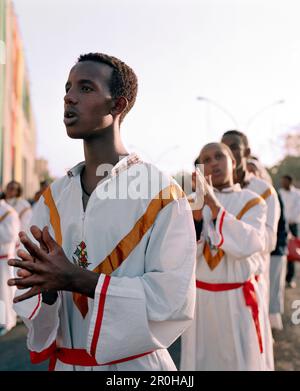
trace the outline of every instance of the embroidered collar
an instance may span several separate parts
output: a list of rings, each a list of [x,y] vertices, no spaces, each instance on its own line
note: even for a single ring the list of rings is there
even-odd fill
[[[116,176],[120,174],[121,172],[126,170],[131,166],[134,164],[141,163],[142,161],[138,155],[134,152],[126,156],[121,159],[112,169],[110,176]],[[67,172],[67,174],[69,178],[74,177],[80,174],[82,170],[85,165],[85,161],[82,161],[76,165]]]

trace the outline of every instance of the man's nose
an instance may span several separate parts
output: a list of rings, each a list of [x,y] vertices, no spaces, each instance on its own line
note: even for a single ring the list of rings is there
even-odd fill
[[[65,94],[64,99],[65,104],[73,104],[73,105],[77,103],[77,100],[73,93],[72,95],[69,91]]]

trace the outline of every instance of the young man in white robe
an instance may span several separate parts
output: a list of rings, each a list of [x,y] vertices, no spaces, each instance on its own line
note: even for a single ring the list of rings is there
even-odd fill
[[[24,261],[10,260],[9,265],[22,268],[18,273],[19,278],[11,279],[8,284],[29,290],[15,298],[17,312],[22,316],[29,330],[27,343],[34,363],[50,358],[50,370],[102,370],[106,371],[153,370],[176,370],[167,349],[190,324],[194,314],[195,294],[195,267],[196,243],[191,209],[185,195],[175,182],[151,165],[143,162],[134,154],[129,155],[121,141],[119,125],[136,100],[137,80],[133,70],[116,58],[99,53],[82,55],[71,70],[66,84],[65,107],[65,123],[68,135],[75,139],[83,139],[85,160],[70,170],[66,176],[54,182],[43,194],[34,213],[31,230],[32,236],[39,242],[40,248],[24,233],[20,234],[21,241],[27,251],[19,250],[17,255]]]
[[[16,314],[13,308],[13,301],[15,290],[15,288],[7,286],[7,280],[13,277],[13,268],[7,265],[8,259],[15,256],[16,247],[16,243],[18,239],[18,233],[20,229],[18,216],[14,209],[10,206],[2,199],[0,202],[0,336],[4,335],[16,325]]]
[[[263,314],[262,307],[262,299],[259,294],[255,277],[259,271],[259,264],[253,254],[262,251],[266,216],[266,206],[264,200],[251,191],[241,189],[240,184],[234,184],[233,173],[235,162],[231,152],[226,145],[219,143],[212,143],[205,146],[200,153],[199,160],[200,164],[204,164],[204,174],[211,177],[212,186],[206,184],[206,195],[204,199],[204,206],[201,211],[194,210],[194,216],[197,221],[202,220],[202,233],[198,241],[196,275],[197,292],[195,318],[191,327],[182,335],[181,370],[215,370],[226,371],[249,370],[265,370],[265,362],[262,335]],[[198,173],[198,183],[202,179]],[[196,199],[200,198],[196,190]]]
[[[7,203],[15,209],[18,214],[20,220],[20,224],[21,230],[25,230],[29,229],[29,226],[32,215],[32,210],[31,206],[27,200],[22,197],[22,185],[18,182],[13,180],[7,184],[5,195],[5,199]]]
[[[269,314],[270,292],[270,254],[275,249],[277,240],[277,230],[280,213],[280,206],[277,194],[272,185],[258,177],[247,171],[247,160],[251,153],[246,135],[236,130],[224,132],[222,142],[226,144],[231,150],[237,163],[236,176],[237,174],[236,182],[240,184],[243,189],[247,189],[253,191],[265,200],[267,205],[267,214],[265,234],[265,245],[263,251],[260,252],[262,273],[258,281],[259,287],[265,299],[265,313]],[[273,341],[270,324],[266,324],[265,335],[265,339],[267,367],[270,371],[274,369]]]

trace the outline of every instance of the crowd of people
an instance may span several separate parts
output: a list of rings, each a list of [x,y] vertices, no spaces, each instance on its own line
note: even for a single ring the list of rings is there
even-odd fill
[[[21,197],[20,185],[10,182],[1,205],[1,257],[9,262],[1,262],[0,299],[5,302],[6,314],[2,334],[14,326],[16,321],[14,309],[28,327],[27,345],[34,364],[50,358],[50,370],[176,370],[167,348],[181,335],[181,370],[274,370],[272,328],[283,329],[282,319],[285,283],[292,289],[296,285],[294,263],[289,261],[286,274],[288,237],[297,236],[297,225],[300,221],[300,193],[292,184],[292,177],[285,175],[278,193],[274,188],[269,175],[256,158],[252,156],[247,136],[238,130],[226,131],[218,142],[212,142],[202,147],[196,159],[192,194],[185,194],[176,181],[133,153],[128,153],[120,135],[120,124],[134,104],[137,91],[137,79],[132,69],[116,58],[99,53],[89,53],[80,57],[70,72],[66,87],[64,120],[69,137],[83,139],[85,160],[68,171],[67,175],[46,187],[38,194],[32,217],[30,207]],[[13,267],[17,269],[16,276],[11,275]],[[98,170],[104,164],[106,170]]]
[[[196,274],[197,296],[196,312],[193,324],[182,336],[181,368],[196,370],[273,370],[274,366],[272,329],[283,330],[282,315],[284,311],[284,298],[285,286],[292,288],[296,287],[295,276],[295,266],[293,260],[287,261],[287,248],[288,238],[297,237],[297,225],[300,221],[300,191],[292,186],[292,178],[286,175],[281,178],[281,187],[277,193],[273,187],[270,176],[257,159],[252,157],[247,137],[239,130],[226,131],[219,143],[209,144],[203,147],[194,165],[204,164],[204,175],[210,177],[213,192],[209,193],[215,201],[208,200],[202,210],[193,210],[197,241],[197,259]],[[197,195],[196,183],[194,183],[195,192],[190,197],[193,202]]]
[[[0,222],[0,258],[2,262],[0,264],[0,300],[3,304],[1,308],[2,312],[0,315],[0,336],[3,336],[17,324],[17,317],[13,307],[14,289],[7,286],[7,280],[13,277],[13,270],[9,267],[5,261],[15,256],[16,251],[20,246],[18,235],[20,231],[25,231],[29,229],[33,211],[35,204],[46,187],[50,183],[46,179],[40,183],[40,190],[36,192],[34,200],[26,200],[23,196],[23,191],[22,186],[18,181],[12,180],[7,185],[5,191],[1,193],[0,200],[1,209]]]

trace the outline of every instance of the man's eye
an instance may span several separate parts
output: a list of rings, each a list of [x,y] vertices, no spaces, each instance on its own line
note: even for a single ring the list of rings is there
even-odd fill
[[[82,88],[81,88],[83,92],[88,92],[92,91],[92,88],[87,86],[82,86]]]

